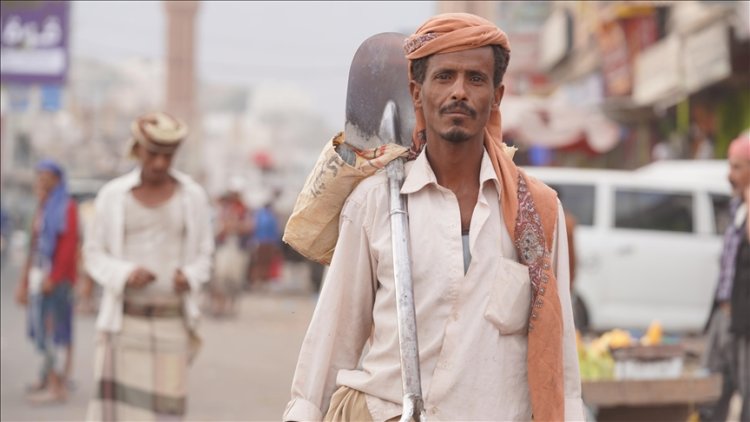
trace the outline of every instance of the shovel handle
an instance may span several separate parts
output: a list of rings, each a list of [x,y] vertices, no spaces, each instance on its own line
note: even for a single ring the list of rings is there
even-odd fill
[[[409,233],[408,216],[406,208],[406,198],[400,192],[405,177],[404,158],[397,158],[386,165],[389,190],[390,221],[397,317],[403,392],[404,396],[402,416],[401,420],[405,422],[413,418],[418,422],[422,422],[424,414],[421,383],[416,314],[411,271],[411,260],[409,246]],[[385,106],[380,126],[379,135],[382,140],[389,142],[398,141],[398,113],[396,103],[390,100]]]
[[[400,193],[400,188],[403,182],[404,174],[404,160],[398,157],[386,166],[389,182],[390,218],[396,301],[403,392],[404,396],[402,417],[401,421],[408,421],[412,419],[418,422],[423,421],[424,412],[421,387],[419,355],[415,305],[411,272],[411,261],[409,247],[409,239],[408,218],[405,198]]]
[[[411,422],[412,420],[415,422],[426,422],[426,418],[422,398],[407,394],[403,398],[403,409],[400,422]]]

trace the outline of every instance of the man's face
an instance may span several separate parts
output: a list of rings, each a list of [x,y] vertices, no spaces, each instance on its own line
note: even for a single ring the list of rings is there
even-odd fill
[[[750,160],[739,158],[729,158],[729,165],[730,169],[728,177],[730,183],[732,187],[733,193],[736,196],[741,197],[750,184]]]
[[[175,151],[167,153],[163,152],[157,152],[149,149],[138,143],[134,148],[135,153],[141,163],[142,169],[142,179],[147,182],[156,183],[163,182],[169,178],[169,170],[171,166]]]
[[[45,170],[40,170],[42,171],[37,171],[35,180],[34,189],[37,196],[38,200],[43,201],[45,200],[51,191],[55,188],[59,181],[58,176],[53,172]]]
[[[491,110],[500,103],[504,89],[502,85],[495,87],[493,83],[494,65],[494,58],[491,47],[487,46],[474,49],[433,55],[428,59],[424,82],[420,85],[412,80],[410,87],[414,106],[423,110],[428,138],[436,136],[453,143],[461,143],[481,136],[489,118]]]

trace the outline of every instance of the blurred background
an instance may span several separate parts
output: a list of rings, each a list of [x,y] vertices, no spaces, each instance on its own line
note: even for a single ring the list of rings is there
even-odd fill
[[[188,122],[192,132],[179,154],[176,167],[193,175],[216,202],[217,214],[226,201],[241,201],[249,216],[270,203],[280,233],[298,194],[326,141],[343,128],[348,68],[358,44],[377,32],[410,33],[434,13],[461,11],[478,14],[496,23],[510,36],[512,52],[502,109],[505,142],[519,147],[515,160],[557,189],[565,206],[576,219],[577,273],[575,284],[576,324],[593,338],[611,329],[622,329],[637,339],[657,322],[673,343],[685,344],[685,357],[701,356],[703,326],[710,310],[730,194],[725,161],[729,142],[750,126],[750,1],[566,1],[562,2],[436,1],[402,2],[56,1],[2,1],[2,82],[0,86],[0,183],[2,191],[2,394],[2,420],[81,420],[91,391],[96,288],[82,296],[76,323],[75,391],[66,406],[31,409],[23,400],[22,384],[31,379],[38,363],[24,335],[24,312],[11,301],[20,265],[25,258],[30,221],[36,205],[32,190],[35,162],[50,157],[65,165],[72,194],[82,203],[81,216],[101,185],[135,166],[124,154],[131,120],[146,111],[163,108]],[[278,241],[278,258],[260,285],[243,281],[244,291],[227,311],[223,295],[206,292],[203,352],[190,373],[189,420],[278,420],[286,404],[296,358],[326,268],[305,260]],[[250,262],[252,242],[242,251]]]

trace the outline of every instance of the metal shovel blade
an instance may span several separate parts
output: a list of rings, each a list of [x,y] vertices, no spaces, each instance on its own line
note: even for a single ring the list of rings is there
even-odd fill
[[[394,142],[407,147],[411,146],[411,133],[415,122],[413,106],[409,91],[408,62],[404,56],[403,46],[405,35],[397,33],[380,33],[365,40],[355,53],[350,68],[347,92],[346,107],[345,142],[350,145],[359,149],[370,149],[389,142]],[[389,101],[394,102],[397,110],[396,123],[396,139],[384,140],[379,137],[379,130],[384,110]]]

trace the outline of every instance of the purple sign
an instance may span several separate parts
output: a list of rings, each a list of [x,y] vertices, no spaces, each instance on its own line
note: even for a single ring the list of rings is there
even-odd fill
[[[61,84],[65,82],[68,66],[69,1],[2,1],[0,36],[1,43],[0,52],[0,79],[5,83],[35,84],[40,83]]]

